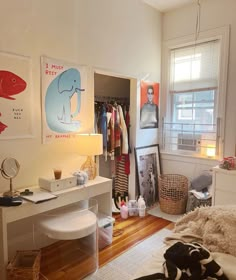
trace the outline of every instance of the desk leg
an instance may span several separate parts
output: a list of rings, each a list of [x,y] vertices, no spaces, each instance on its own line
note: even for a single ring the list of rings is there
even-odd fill
[[[96,197],[93,198],[97,199],[98,203],[98,208],[99,212],[100,212],[109,216],[113,215],[112,214],[112,194],[111,192],[107,192],[105,193],[100,195]]]
[[[8,247],[7,230],[7,226],[4,214],[2,213],[1,212],[0,221],[0,259],[0,279],[2,280],[6,280],[6,269],[8,262]]]

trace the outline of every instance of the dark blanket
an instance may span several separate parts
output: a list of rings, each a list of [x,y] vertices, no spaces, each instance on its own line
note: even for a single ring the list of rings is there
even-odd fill
[[[157,273],[150,275],[145,276],[135,279],[138,280],[160,280],[164,279],[175,280],[205,280],[209,277],[220,280],[228,280],[228,278],[224,275],[223,271],[219,265],[213,260],[209,251],[201,245],[197,243],[189,243],[177,242],[172,246],[167,249],[164,255],[165,260],[163,267],[164,273]]]

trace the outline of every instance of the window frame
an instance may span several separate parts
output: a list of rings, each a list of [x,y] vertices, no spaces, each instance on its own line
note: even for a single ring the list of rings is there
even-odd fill
[[[225,26],[217,28],[200,32],[197,40],[195,40],[195,34],[190,35],[177,38],[169,40],[163,42],[162,47],[162,80],[161,87],[160,110],[160,118],[162,122],[171,120],[172,110],[172,102],[170,94],[169,86],[170,74],[170,51],[176,48],[185,47],[210,41],[215,40],[220,40],[220,49],[219,72],[219,83],[218,92],[215,99],[216,105],[217,127],[217,131],[218,155],[214,158],[222,158],[224,153],[224,140],[225,124],[226,102],[227,80],[228,61],[229,51],[229,40],[230,26]],[[183,154],[179,151],[164,150],[163,147],[164,142],[163,137],[163,124],[160,128],[159,139],[159,143],[161,143],[161,152],[164,153],[166,152],[170,154]],[[199,155],[194,155],[193,153],[192,157],[199,157]],[[201,155],[201,157],[208,157],[205,155]]]

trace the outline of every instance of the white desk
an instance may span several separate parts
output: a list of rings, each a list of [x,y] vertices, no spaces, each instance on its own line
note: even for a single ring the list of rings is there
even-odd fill
[[[8,224],[22,219],[27,218],[55,209],[72,204],[84,199],[93,198],[97,199],[98,203],[98,211],[110,216],[112,215],[112,181],[113,180],[97,176],[94,180],[89,181],[86,185],[82,186],[78,186],[68,189],[62,190],[55,193],[59,196],[58,197],[49,201],[43,202],[39,204],[24,201],[22,205],[13,207],[0,207],[0,233],[1,237],[0,242],[0,280],[6,280],[6,267],[8,263],[8,237],[7,226]]]

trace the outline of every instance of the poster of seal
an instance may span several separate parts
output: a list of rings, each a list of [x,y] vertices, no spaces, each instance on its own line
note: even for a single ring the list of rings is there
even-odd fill
[[[31,80],[31,58],[24,56],[10,53],[0,52],[0,124],[0,140],[22,138],[29,138],[33,137],[32,124],[32,103]]]
[[[84,131],[89,112],[86,109],[88,105],[87,90],[87,66],[80,66],[54,59],[42,56],[41,61],[42,96],[43,137],[43,143],[46,143],[59,140],[74,138],[76,134]]]

